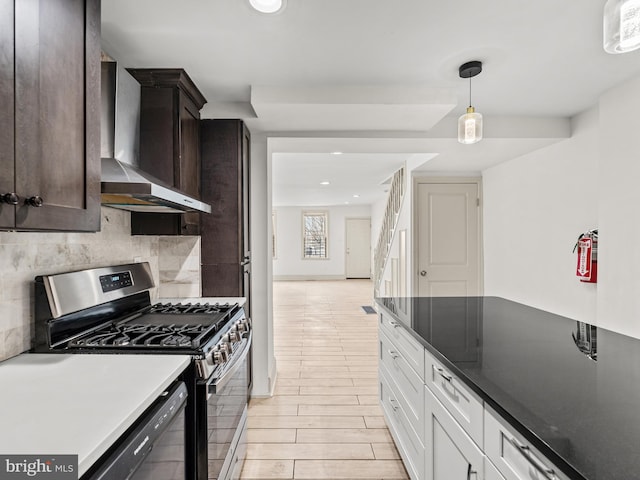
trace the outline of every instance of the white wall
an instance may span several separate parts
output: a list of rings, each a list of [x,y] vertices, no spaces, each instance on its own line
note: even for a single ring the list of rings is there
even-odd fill
[[[280,207],[274,208],[276,215],[276,257],[273,261],[273,273],[274,279],[345,279],[345,232],[346,218],[362,218],[371,216],[371,206],[360,206],[301,207]],[[329,219],[329,259],[302,259],[302,211],[327,211]]]
[[[598,214],[600,218],[599,255],[598,316],[599,324],[640,339],[640,254],[637,244],[640,237],[640,116],[640,76],[606,93],[600,100],[600,139],[599,194],[600,198]]]
[[[640,77],[610,90],[600,98],[598,105],[573,119],[574,134],[570,139],[483,172],[485,199],[485,292],[489,295],[498,295],[592,323],[640,339],[640,255],[635,243],[640,236],[640,151],[638,140],[640,101]],[[571,249],[579,232],[595,227],[599,228],[598,284],[587,284],[577,281],[574,275],[576,258]]]
[[[253,385],[251,394],[255,397],[270,396],[275,385],[276,375],[276,364],[273,347],[273,324],[271,246],[271,156],[268,152],[267,136],[253,134],[251,141],[251,251],[251,288],[253,339],[252,361]]]
[[[575,277],[576,257],[572,250],[579,233],[598,227],[598,110],[593,109],[573,119],[573,135],[569,139],[483,171],[483,188],[485,295],[503,297],[594,324],[596,317],[596,285],[583,283]]]

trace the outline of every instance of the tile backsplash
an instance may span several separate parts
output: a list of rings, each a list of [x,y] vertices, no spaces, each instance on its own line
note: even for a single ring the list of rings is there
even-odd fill
[[[0,232],[0,361],[12,357],[30,348],[33,334],[33,281],[35,276],[118,264],[145,261],[149,262],[157,286],[151,293],[152,297],[192,297],[201,295],[200,268],[200,236],[130,236],[130,212],[103,207],[101,231],[96,233],[26,232]]]

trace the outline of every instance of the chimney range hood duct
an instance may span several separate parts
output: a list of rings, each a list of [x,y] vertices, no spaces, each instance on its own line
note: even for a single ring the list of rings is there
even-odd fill
[[[116,159],[114,154],[115,146],[116,84],[116,63],[112,61],[102,61],[101,124],[102,146],[101,201],[102,205],[125,210],[138,212],[161,213],[211,212],[211,206],[187,195],[147,173],[129,164]]]

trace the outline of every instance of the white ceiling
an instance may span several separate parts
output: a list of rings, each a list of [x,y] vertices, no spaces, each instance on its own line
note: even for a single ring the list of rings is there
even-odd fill
[[[601,37],[603,0],[538,0],[530,2],[507,0],[392,0],[289,0],[286,10],[273,16],[254,13],[245,0],[102,0],[104,48],[127,67],[184,67],[209,102],[202,111],[203,118],[243,117],[254,135],[263,132],[269,137],[273,160],[274,204],[345,204],[345,197],[360,192],[362,201],[382,194],[379,182],[405,161],[430,158],[422,169],[431,173],[478,172],[490,166],[570,136],[568,118],[592,106],[606,90],[640,73],[640,50],[626,55],[608,55],[603,51]],[[470,60],[482,60],[485,70],[472,80],[472,103],[485,117],[485,139],[477,145],[465,146],[457,144],[455,120],[468,104],[468,81],[458,78],[458,65]],[[318,182],[331,173],[341,181],[319,191]],[[346,152],[341,157],[328,154],[337,150]]]

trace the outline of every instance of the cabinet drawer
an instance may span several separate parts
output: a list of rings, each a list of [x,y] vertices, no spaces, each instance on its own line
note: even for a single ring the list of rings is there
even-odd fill
[[[421,441],[424,442],[424,382],[411,367],[402,353],[388,338],[381,330],[380,333],[380,358],[381,366],[388,378],[392,379],[398,390],[398,399],[402,404],[402,408],[413,425]]]
[[[476,443],[482,448],[483,444],[483,403],[481,399],[457,378],[446,369],[430,354],[425,352],[425,363],[426,383],[429,388],[449,412]]]
[[[547,459],[524,439],[520,434],[516,432],[500,417],[488,407],[485,411],[485,453],[506,480],[568,480],[567,476],[562,473]]]
[[[379,373],[380,393],[380,400],[386,421],[407,470],[412,480],[422,480],[424,473],[424,464],[423,460],[425,453],[425,448],[423,443],[418,437],[411,423],[407,417],[398,399],[395,386],[381,369]]]
[[[425,411],[427,436],[425,462],[426,480],[440,480],[465,479],[484,480],[484,466],[485,458],[483,453],[429,389],[425,387]]]
[[[395,320],[385,312],[380,312],[379,317],[380,325],[381,329],[396,346],[400,350],[410,366],[414,369],[422,381],[424,381],[424,348],[399,322]]]

